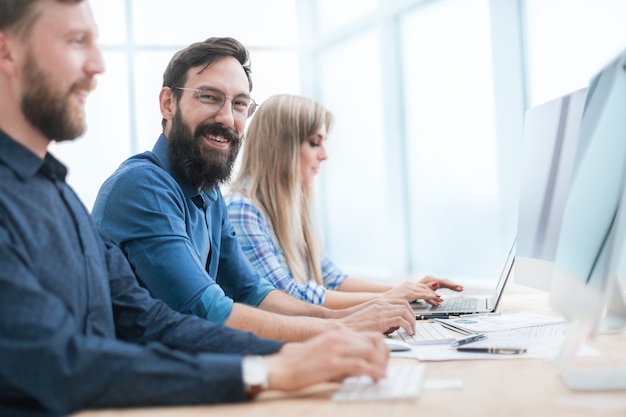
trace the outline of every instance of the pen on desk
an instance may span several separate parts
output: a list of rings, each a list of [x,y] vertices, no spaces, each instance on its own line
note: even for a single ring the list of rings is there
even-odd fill
[[[477,334],[476,334],[460,339],[456,340],[451,343],[451,346],[456,347],[457,347],[470,343],[480,340],[485,339],[488,335],[481,333]]]
[[[465,314],[461,314],[457,317],[461,317],[461,318],[465,317],[484,316],[491,316],[500,315],[500,313],[498,312],[491,312],[489,313],[477,313]]]
[[[456,332],[466,335],[470,335],[474,333],[470,331],[453,325],[446,322],[441,321],[437,319],[433,321],[438,323],[444,327]]]
[[[459,347],[455,349],[460,352],[484,353],[493,354],[517,354],[526,353],[527,349],[525,348],[496,347]]]

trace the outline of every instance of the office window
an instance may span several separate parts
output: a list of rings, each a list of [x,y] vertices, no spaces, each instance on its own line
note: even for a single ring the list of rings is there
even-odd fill
[[[387,168],[384,160],[386,140],[383,115],[384,97],[381,81],[379,32],[372,30],[326,48],[320,53],[320,101],[334,113],[336,123],[327,143],[329,158],[322,168],[322,180],[320,196],[323,200],[324,211],[321,213],[326,232],[325,237],[327,248],[342,265],[352,271],[375,275],[388,269],[386,252],[394,249],[380,243],[389,241],[391,237],[386,214],[386,188]]]
[[[369,15],[377,10],[378,4],[378,0],[343,0],[339,1],[333,0],[318,0],[317,3],[319,30],[322,34],[342,27],[347,24],[351,23],[360,18]]]
[[[297,38],[296,34],[297,28],[296,12],[294,0],[273,0],[269,1],[247,0],[201,0],[176,0],[174,7],[172,0],[132,0],[135,31],[133,41],[139,44],[154,45],[170,45],[175,47],[179,45],[201,40],[214,36],[233,36],[250,48],[272,45],[295,45]]]
[[[132,58],[134,61],[134,70],[133,75],[134,79],[132,92],[136,102],[136,109],[135,114],[136,124],[135,128],[137,133],[132,138],[133,146],[137,152],[141,152],[152,149],[157,138],[160,134],[162,130],[161,125],[161,116],[158,102],[158,98],[163,80],[162,76],[165,69],[174,52],[173,50],[163,51],[146,51],[138,50]]]
[[[126,40],[128,35],[127,30],[126,0],[92,0],[90,3],[96,20],[99,26],[100,31],[99,41],[104,44],[123,44]]]
[[[411,257],[416,269],[429,271],[440,276],[461,276],[490,270],[497,248],[509,239],[501,239],[502,222],[515,220],[513,216],[501,212],[498,182],[507,180],[499,170],[495,124],[493,59],[489,2],[485,0],[463,0],[437,3],[417,10],[402,17],[401,24],[404,65],[403,70],[405,91],[404,106],[406,116],[407,172],[410,213]],[[501,256],[496,263],[502,263],[505,258]]]
[[[374,277],[396,277],[406,274],[434,274],[464,281],[496,279],[515,235],[518,185],[513,151],[521,140],[521,84],[518,73],[507,74],[494,61],[493,37],[516,29],[514,25],[492,24],[492,20],[518,18],[514,4],[493,7],[489,0],[450,0],[430,2],[380,2],[372,13],[329,32],[315,47],[315,55],[319,61],[318,96],[337,116],[337,124],[329,142],[329,158],[323,169],[319,189],[327,248],[335,260],[349,273]],[[500,139],[501,129],[496,122],[499,113],[512,113],[510,127],[515,133]],[[512,86],[497,94],[494,80],[499,77]],[[519,47],[508,45],[505,54],[519,56]]]
[[[596,0],[592,1],[580,0],[524,0],[526,50],[528,70],[528,88],[529,106],[534,106],[572,92],[587,85],[590,79],[594,75],[608,62],[626,48],[626,27],[623,23],[626,19],[626,3],[621,0]]]

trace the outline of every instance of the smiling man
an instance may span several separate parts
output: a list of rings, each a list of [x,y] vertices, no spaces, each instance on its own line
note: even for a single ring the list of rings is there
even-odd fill
[[[402,327],[412,334],[415,321],[414,314],[405,300],[377,300],[348,309],[333,310],[301,301],[279,291],[259,276],[243,253],[230,223],[219,186],[228,180],[242,140],[246,122],[257,106],[250,94],[252,88],[248,50],[233,38],[211,38],[191,45],[175,54],[164,73],[163,85],[159,96],[163,130],[153,150],[130,158],[104,183],[99,193],[92,213],[95,223],[104,239],[113,242],[122,249],[130,261],[140,282],[156,297],[162,299],[175,309],[267,337],[288,341],[300,341],[331,329],[346,328],[384,332],[392,328]]]

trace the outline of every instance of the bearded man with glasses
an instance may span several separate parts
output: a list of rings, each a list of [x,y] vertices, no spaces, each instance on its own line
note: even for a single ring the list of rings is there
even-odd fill
[[[159,98],[163,131],[152,151],[134,156],[125,161],[101,187],[92,212],[95,223],[103,238],[119,246],[127,256],[141,284],[176,310],[197,315],[208,320],[266,337],[286,341],[302,341],[329,330],[346,328],[383,332],[400,327],[413,334],[416,317],[405,300],[375,300],[349,309],[333,310],[301,301],[276,289],[258,274],[243,253],[228,218],[226,207],[219,187],[229,180],[241,143],[247,119],[252,116],[257,106],[250,94],[252,87],[248,50],[233,38],[210,38],[205,41],[193,44],[175,54],[165,71]]]

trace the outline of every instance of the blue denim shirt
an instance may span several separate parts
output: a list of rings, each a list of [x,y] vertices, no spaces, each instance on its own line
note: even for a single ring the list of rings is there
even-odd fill
[[[230,223],[222,194],[218,187],[200,190],[176,178],[170,165],[167,139],[161,135],[152,151],[133,156],[124,162],[103,185],[98,194],[92,213],[95,224],[105,241],[112,241],[121,248],[129,260],[139,280],[155,297],[163,300],[177,311],[192,313],[216,323],[223,323],[231,313],[233,302],[240,302],[257,307],[274,287],[257,273],[243,253]]]
[[[66,415],[81,409],[244,401],[245,395],[241,375],[241,355],[277,352],[281,344],[187,315],[179,315],[140,287],[123,254],[113,245],[105,245],[94,228],[88,212],[65,181],[66,168],[49,154],[41,159],[0,131],[0,416]]]

